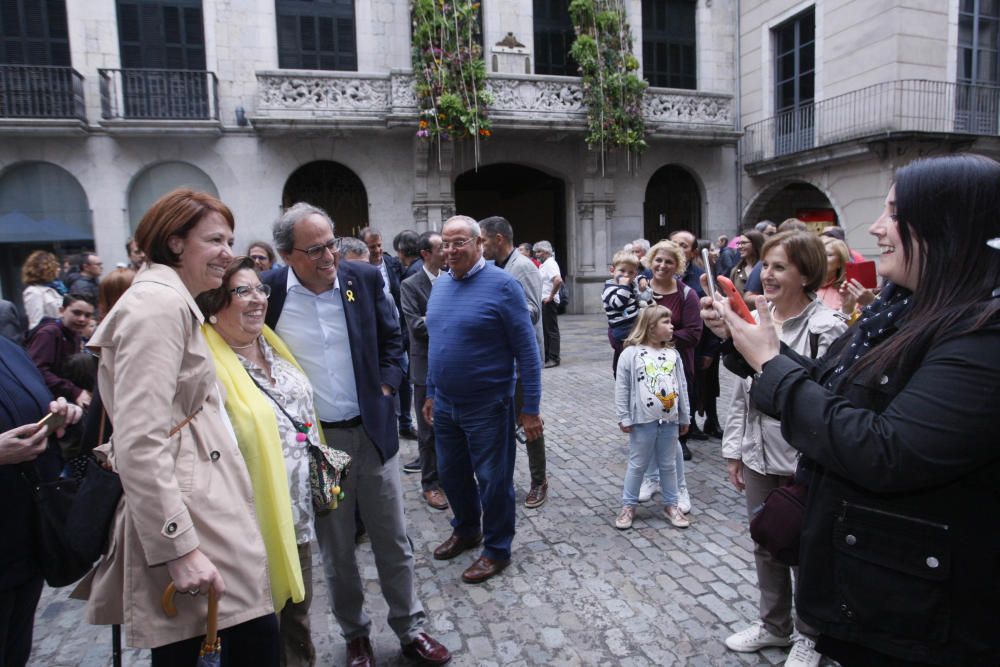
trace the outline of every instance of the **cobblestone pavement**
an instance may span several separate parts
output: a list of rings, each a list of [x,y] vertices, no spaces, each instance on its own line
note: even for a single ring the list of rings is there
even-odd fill
[[[428,613],[427,631],[448,646],[454,654],[453,665],[630,665],[781,665],[786,653],[773,648],[752,655],[727,652],[722,639],[756,618],[757,591],[743,498],[727,482],[717,440],[693,442],[694,460],[685,468],[693,505],[692,524],[686,531],[669,527],[657,501],[640,506],[634,529],[620,532],[612,525],[620,503],[628,440],[617,428],[605,320],[599,316],[561,317],[563,364],[544,371],[543,414],[546,424],[549,501],[532,511],[522,507],[528,481],[527,459],[520,448],[515,479],[518,501],[517,526],[512,565],[500,576],[477,587],[461,583],[460,574],[475,558],[471,551],[451,561],[434,561],[431,550],[450,534],[449,513],[432,510],[421,501],[418,475],[404,475],[405,504],[410,535],[415,547],[418,593]],[[68,589],[46,589],[38,608],[32,665],[109,666],[111,631],[85,624],[82,603],[68,599]],[[386,612],[369,543],[358,547],[377,659],[381,665],[407,665],[385,620]],[[344,665],[345,646],[330,612],[321,570],[318,566],[312,620],[320,665]],[[125,665],[149,665],[148,651],[125,651]],[[734,383],[726,371],[719,406],[725,408]],[[416,456],[416,442],[402,441],[401,462]]]

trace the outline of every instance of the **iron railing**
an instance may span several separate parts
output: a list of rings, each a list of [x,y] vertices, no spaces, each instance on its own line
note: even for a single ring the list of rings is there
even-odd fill
[[[777,115],[745,127],[742,148],[745,163],[749,164],[835,143],[897,132],[955,133],[979,135],[997,135],[1000,130],[1000,87],[974,85],[925,80],[898,80],[873,85]]]
[[[31,65],[0,65],[0,118],[86,119],[83,91],[83,76],[70,67],[37,66]]]
[[[102,110],[102,118],[107,119],[177,120],[218,120],[218,81],[214,72],[189,70],[140,69],[99,69]]]

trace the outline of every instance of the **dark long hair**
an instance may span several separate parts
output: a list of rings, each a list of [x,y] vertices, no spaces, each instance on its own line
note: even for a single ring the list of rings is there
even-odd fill
[[[918,160],[897,171],[895,186],[896,210],[902,254],[907,267],[917,262],[919,283],[911,298],[912,306],[897,330],[880,348],[877,354],[866,354],[852,369],[852,375],[868,377],[880,375],[904,357],[923,355],[936,342],[948,336],[961,335],[1000,321],[1000,299],[990,297],[1000,283],[1000,252],[986,246],[987,240],[1000,236],[1000,163],[981,155],[956,154]],[[911,248],[914,238],[920,252],[915,256]]]

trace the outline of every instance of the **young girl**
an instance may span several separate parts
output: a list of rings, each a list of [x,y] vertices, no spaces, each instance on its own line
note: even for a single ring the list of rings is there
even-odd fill
[[[684,529],[691,524],[678,507],[677,455],[679,451],[678,436],[687,432],[690,421],[687,389],[682,360],[672,344],[673,329],[670,309],[656,305],[648,307],[641,312],[631,333],[624,342],[624,349],[618,362],[615,395],[616,410],[620,429],[629,435],[629,460],[623,490],[623,506],[615,522],[617,529],[629,529],[632,525],[643,475],[654,454],[660,470],[661,491],[665,505],[664,514],[673,526]]]

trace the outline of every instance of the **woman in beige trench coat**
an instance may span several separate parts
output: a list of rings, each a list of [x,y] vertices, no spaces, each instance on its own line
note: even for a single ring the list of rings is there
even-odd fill
[[[219,620],[223,645],[223,664],[278,664],[277,626],[269,588],[265,550],[256,519],[253,494],[247,469],[224,413],[211,355],[201,332],[202,316],[193,299],[199,292],[218,287],[231,256],[233,217],[228,208],[212,196],[178,189],[157,201],[140,222],[134,239],[150,261],[101,324],[88,345],[100,356],[99,388],[114,427],[111,457],[125,490],[114,521],[108,552],[76,592],[89,598],[88,621],[98,624],[125,623],[129,645],[153,648],[152,665],[194,664],[206,623],[208,590],[213,586],[220,595]],[[169,619],[161,608],[161,595],[170,581],[175,584],[178,615]]]

